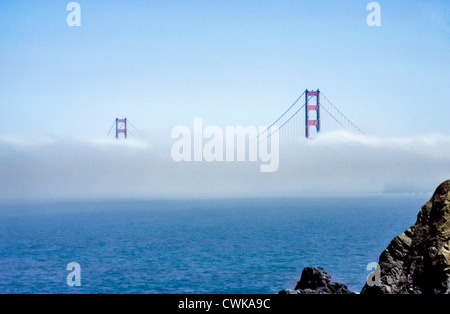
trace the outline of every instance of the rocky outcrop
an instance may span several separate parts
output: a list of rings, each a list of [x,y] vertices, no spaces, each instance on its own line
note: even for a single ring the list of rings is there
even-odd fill
[[[377,285],[367,284],[363,287],[361,294],[450,294],[450,179],[439,186],[432,197],[422,208],[417,218],[417,222],[403,233],[395,238],[381,255],[379,259],[378,268],[379,280]]]
[[[301,278],[294,290],[290,289],[284,290],[279,292],[279,294],[352,294],[352,292],[348,290],[347,286],[343,284],[334,282],[331,281],[331,277],[325,272],[323,268],[319,267],[308,267],[303,269],[302,273]]]

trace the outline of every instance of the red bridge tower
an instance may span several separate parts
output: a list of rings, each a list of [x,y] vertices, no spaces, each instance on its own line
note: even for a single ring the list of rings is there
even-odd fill
[[[127,138],[127,118],[123,119],[120,119],[116,118],[116,136],[117,140],[119,138],[119,134],[122,133],[124,134],[125,138]]]
[[[309,127],[311,126],[315,126],[318,134],[320,131],[321,124],[320,121],[320,92],[319,90],[315,91],[310,91],[306,90],[305,93],[305,134],[306,138],[310,138],[310,134]],[[316,104],[314,105],[310,105],[310,97],[316,97]],[[310,111],[315,111],[316,115],[315,119],[310,115]]]

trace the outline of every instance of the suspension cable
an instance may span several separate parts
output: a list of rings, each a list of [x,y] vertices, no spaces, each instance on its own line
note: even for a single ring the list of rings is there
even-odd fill
[[[266,129],[261,133],[256,137],[258,138],[265,133],[280,120],[292,109],[303,96],[305,93],[304,91],[301,96],[285,111],[279,118]],[[295,112],[294,116],[296,114]]]
[[[361,133],[364,135],[367,135],[359,128],[349,119],[329,100],[322,92],[321,94],[335,110],[356,129]],[[342,125],[341,122],[340,124]]]

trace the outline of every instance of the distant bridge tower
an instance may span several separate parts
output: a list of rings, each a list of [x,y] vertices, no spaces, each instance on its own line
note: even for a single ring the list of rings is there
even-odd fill
[[[116,118],[116,136],[117,140],[119,138],[119,134],[123,133],[126,140],[128,131],[127,126],[127,118],[123,119]]]
[[[321,126],[320,117],[320,93],[319,89],[316,91],[310,91],[306,90],[305,93],[305,134],[306,138],[310,138],[310,129],[309,131],[310,126],[315,126],[318,134],[320,131]],[[311,106],[310,101],[310,97],[316,97],[316,104]],[[315,119],[310,115],[310,111],[315,111],[316,115]]]

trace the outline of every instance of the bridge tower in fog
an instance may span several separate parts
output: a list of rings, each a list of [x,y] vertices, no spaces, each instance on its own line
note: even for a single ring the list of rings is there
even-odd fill
[[[319,89],[310,91],[307,88],[284,113],[275,120],[271,125],[258,135],[258,138],[264,135],[268,138],[275,132],[284,131],[285,135],[290,136],[293,132],[295,137],[300,137],[303,121],[305,121],[305,136],[308,139],[312,138],[311,127],[315,127],[316,132],[312,132],[317,134],[321,132],[321,113],[322,109],[327,113],[341,126],[346,129],[365,135],[365,133],[340,111]],[[305,110],[305,120],[303,118],[295,119],[304,108]],[[271,132],[269,130],[275,125],[279,126],[275,131]],[[305,97],[305,103],[301,102],[302,97]],[[323,98],[327,102],[325,103],[320,102]],[[296,128],[301,125],[301,127]]]
[[[115,121],[116,127],[116,136],[117,140],[119,138],[119,134],[123,133],[126,140],[128,132],[127,125],[127,118],[122,119],[116,118],[116,123]]]
[[[317,91],[308,91],[308,88],[305,92],[305,137],[310,139],[310,126],[315,126],[318,134],[321,128],[320,113],[320,92],[318,88]],[[313,97],[317,98],[314,105],[314,100],[312,101],[312,105],[310,101]],[[315,116],[314,114],[315,111]]]
[[[144,138],[145,136],[135,127],[131,121],[126,118],[122,119],[116,118],[111,126],[109,131],[107,135],[108,136],[110,135],[114,127],[116,131],[115,134],[116,139],[119,139],[121,133],[122,134],[123,134],[125,139],[127,139],[129,134],[130,135],[137,138]],[[133,131],[130,130],[133,129]]]

